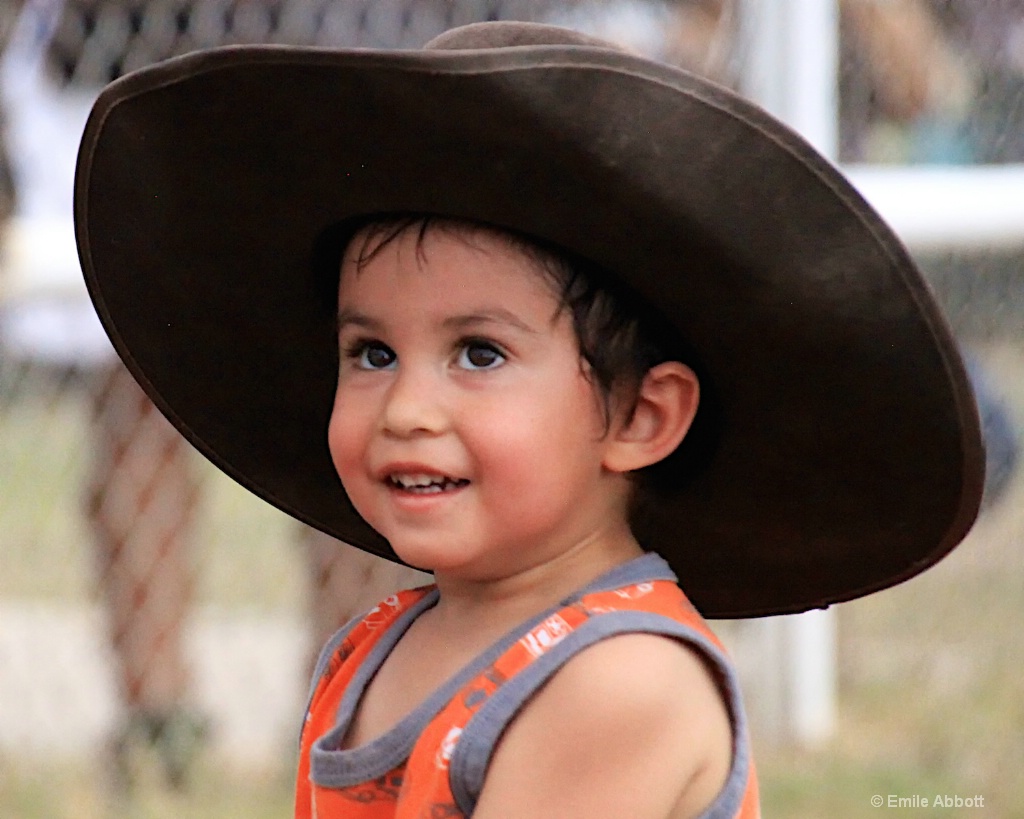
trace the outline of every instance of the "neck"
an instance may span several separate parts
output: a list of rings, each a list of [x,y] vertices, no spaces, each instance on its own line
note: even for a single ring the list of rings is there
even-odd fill
[[[435,575],[440,597],[435,613],[438,623],[462,630],[478,626],[487,631],[505,631],[533,615],[557,603],[610,570],[643,554],[643,550],[626,527],[625,531],[595,535],[550,559],[527,566],[511,574],[492,579],[470,580],[441,573]]]

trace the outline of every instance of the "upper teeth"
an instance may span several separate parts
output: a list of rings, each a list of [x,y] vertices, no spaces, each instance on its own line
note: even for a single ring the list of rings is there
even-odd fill
[[[391,476],[391,480],[405,488],[432,486],[430,485],[443,484],[453,480],[444,476],[437,475],[417,474],[397,474]]]

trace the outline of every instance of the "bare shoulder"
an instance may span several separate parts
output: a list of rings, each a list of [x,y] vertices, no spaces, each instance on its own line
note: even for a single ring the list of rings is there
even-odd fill
[[[715,797],[727,778],[733,752],[729,714],[717,682],[701,656],[681,641],[650,634],[626,634],[604,640],[578,654],[531,699],[507,730],[494,754],[475,816],[484,819],[509,815],[512,805],[516,816],[600,817],[605,816],[657,817],[665,819],[698,815]]]

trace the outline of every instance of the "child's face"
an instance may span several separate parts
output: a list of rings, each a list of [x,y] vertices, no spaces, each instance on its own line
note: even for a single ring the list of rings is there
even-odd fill
[[[603,468],[605,425],[599,396],[583,371],[571,320],[559,307],[553,288],[530,260],[497,236],[482,232],[459,234],[446,230],[430,229],[419,247],[415,228],[390,241],[358,272],[351,249],[343,261],[339,290],[340,374],[329,434],[331,456],[349,497],[361,515],[388,540],[398,555],[413,566],[475,579],[493,579],[517,568],[534,566],[625,525],[626,478]]]

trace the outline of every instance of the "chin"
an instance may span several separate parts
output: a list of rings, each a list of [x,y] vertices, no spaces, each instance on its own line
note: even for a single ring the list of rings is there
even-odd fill
[[[393,538],[388,537],[388,541],[395,553],[402,562],[414,568],[424,571],[431,572],[444,567],[451,561],[451,554],[446,554],[448,550],[433,540],[426,542],[414,538],[400,537]]]
[[[413,539],[389,541],[396,555],[406,564],[425,572],[446,574],[452,576],[459,576],[472,574],[481,556],[473,550],[465,550],[452,547],[450,543],[433,541],[429,542],[417,542]]]

